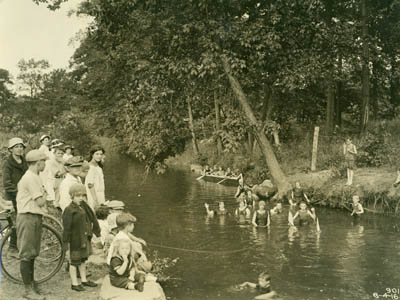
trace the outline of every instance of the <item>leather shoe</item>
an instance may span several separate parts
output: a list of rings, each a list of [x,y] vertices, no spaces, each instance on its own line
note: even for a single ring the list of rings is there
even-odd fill
[[[43,300],[47,299],[43,296],[35,292],[30,285],[26,286],[25,287],[25,293],[23,294],[23,298],[31,300]]]
[[[38,294],[40,295],[44,295],[47,293],[45,292],[41,289],[36,281],[33,281],[31,285],[32,285],[32,289]]]
[[[88,282],[84,282],[80,283],[84,286],[89,287],[96,287],[99,285],[91,281],[86,281]]]
[[[81,291],[85,291],[85,290],[82,285],[71,285],[71,289],[79,292]]]

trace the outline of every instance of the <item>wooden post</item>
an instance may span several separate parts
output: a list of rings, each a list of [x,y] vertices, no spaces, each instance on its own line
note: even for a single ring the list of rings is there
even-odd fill
[[[319,127],[315,127],[314,132],[313,144],[312,153],[311,167],[311,171],[315,171],[316,169],[317,151],[318,145]]]

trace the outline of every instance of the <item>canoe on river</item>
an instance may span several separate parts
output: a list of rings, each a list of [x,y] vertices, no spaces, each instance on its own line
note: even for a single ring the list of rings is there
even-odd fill
[[[239,179],[242,178],[242,174],[239,175],[235,177],[217,176],[219,175],[205,174],[207,175],[203,175],[197,178],[197,180],[203,180],[209,182],[231,186],[238,186],[239,184]]]

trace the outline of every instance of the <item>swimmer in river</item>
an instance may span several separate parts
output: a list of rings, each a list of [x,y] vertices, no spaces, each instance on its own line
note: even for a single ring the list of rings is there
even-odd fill
[[[359,217],[364,213],[364,210],[362,204],[360,203],[360,199],[358,195],[354,195],[352,198],[353,203],[352,204],[353,210],[350,216]]]
[[[308,225],[312,219],[314,222],[316,219],[315,209],[313,208],[312,207],[310,211],[307,207],[307,205],[305,202],[301,202],[300,204],[300,208],[296,213],[293,218],[293,223],[298,216],[299,218],[299,226]]]
[[[268,212],[265,208],[265,202],[263,201],[259,201],[259,208],[258,210],[254,212],[252,222],[253,226],[258,227],[266,227],[270,225],[269,213]]]
[[[301,183],[297,181],[295,184],[295,186],[290,195],[289,202],[291,206],[297,206],[300,202],[305,201],[308,203],[310,203],[309,199],[308,198],[300,184]]]
[[[209,204],[207,203],[204,204],[208,216],[211,217],[215,215],[226,215],[227,213],[227,211],[224,205],[224,203],[225,202],[221,201],[219,202],[218,203],[218,208],[215,210],[210,209]]]
[[[246,216],[244,217],[249,218],[251,217],[251,213],[250,209],[246,206],[246,202],[244,201],[240,201],[239,203],[239,207],[235,210],[235,214],[237,217],[242,216]]]
[[[280,202],[276,202],[273,208],[271,209],[270,210],[270,214],[271,216],[276,215],[282,213],[283,208],[282,207],[282,203]]]
[[[255,296],[254,299],[273,299],[277,296],[276,292],[272,290],[271,285],[271,276],[266,272],[262,272],[258,277],[258,283],[246,282],[243,283],[239,285],[238,286],[239,289],[247,288],[248,287],[256,290],[259,294],[260,295]]]

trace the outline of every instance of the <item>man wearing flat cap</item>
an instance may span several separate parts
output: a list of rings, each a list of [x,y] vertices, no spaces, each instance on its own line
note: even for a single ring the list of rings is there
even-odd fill
[[[28,169],[19,182],[16,200],[18,213],[16,222],[17,232],[17,243],[19,250],[21,276],[25,287],[24,297],[28,299],[40,300],[45,299],[40,293],[37,285],[34,279],[34,266],[35,258],[39,255],[42,230],[42,216],[45,212],[46,194],[38,173],[44,170],[47,155],[43,151],[35,149],[28,152],[26,156],[26,160],[28,165]]]

